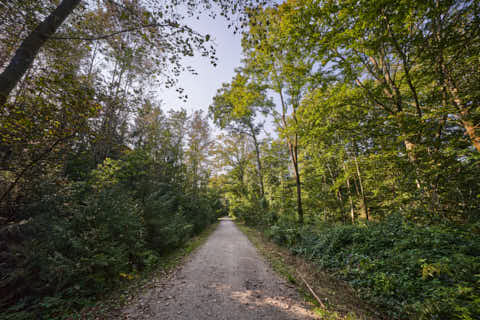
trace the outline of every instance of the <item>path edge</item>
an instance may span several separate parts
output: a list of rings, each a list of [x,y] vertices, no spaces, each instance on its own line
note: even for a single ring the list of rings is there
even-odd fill
[[[221,220],[218,220],[207,227],[201,232],[188,240],[180,247],[174,250],[170,253],[162,257],[163,261],[155,268],[151,271],[140,274],[130,283],[123,287],[118,288],[107,296],[98,300],[93,306],[84,308],[78,312],[69,316],[77,319],[88,320],[120,318],[124,309],[135,302],[136,299],[152,288],[152,283],[158,281],[167,281],[172,278],[207,241],[219,226]]]
[[[308,302],[313,306],[312,310],[324,319],[335,320],[340,319],[351,320],[356,319],[365,320],[370,319],[375,320],[382,319],[373,308],[355,296],[354,291],[346,283],[318,270],[314,264],[298,256],[293,255],[289,250],[274,243],[268,239],[263,233],[256,229],[236,220],[234,223],[238,228],[249,240],[254,246],[270,267],[291,286],[295,288],[304,298]],[[358,301],[359,306],[349,305],[341,305],[337,304],[334,298],[335,292],[326,292],[317,286],[314,280],[318,276],[323,277],[322,281],[331,281],[334,288],[341,287],[347,292],[343,293],[347,295],[354,301]],[[301,270],[302,275],[310,282],[310,285],[320,297],[325,307],[321,305],[310,292],[299,275],[298,270]]]

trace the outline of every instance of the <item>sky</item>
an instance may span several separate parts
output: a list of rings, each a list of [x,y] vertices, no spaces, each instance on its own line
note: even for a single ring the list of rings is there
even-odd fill
[[[163,108],[167,110],[184,108],[190,113],[194,110],[203,109],[206,113],[213,97],[224,82],[229,82],[234,75],[234,69],[240,66],[241,56],[241,35],[238,34],[234,35],[233,30],[227,28],[227,22],[223,17],[219,16],[214,19],[206,15],[202,15],[199,20],[193,19],[188,20],[189,25],[195,30],[204,34],[210,34],[216,44],[216,48],[218,63],[216,67],[210,64],[209,59],[201,56],[197,54],[195,57],[185,58],[184,63],[193,67],[199,75],[193,75],[185,71],[179,78],[179,86],[185,89],[184,93],[188,95],[189,99],[185,102],[178,98],[178,94],[174,88],[168,89],[163,88],[159,92],[160,98],[163,102]]]
[[[186,20],[190,27],[203,34],[209,34],[216,44],[217,62],[216,68],[210,63],[208,58],[202,57],[198,54],[194,57],[184,58],[183,63],[191,66],[199,74],[195,75],[185,71],[179,78],[179,86],[185,90],[183,94],[188,94],[188,99],[186,102],[178,98],[179,94],[172,88],[168,89],[160,88],[158,92],[159,96],[159,100],[162,100],[162,107],[164,111],[172,109],[177,110],[183,108],[187,110],[189,115],[196,110],[202,109],[206,115],[208,112],[208,108],[211,103],[218,89],[226,82],[230,82],[234,75],[235,69],[241,65],[242,54],[241,41],[241,34],[234,34],[232,29],[227,28],[228,23],[224,17],[218,16],[214,19],[203,13],[198,20],[193,18]],[[273,120],[270,116],[266,118],[259,116],[259,121],[264,122],[264,130],[260,135],[261,139],[268,135],[276,137],[275,126]],[[220,133],[220,129],[215,127],[212,123],[215,135]],[[274,95],[274,104],[278,100]]]

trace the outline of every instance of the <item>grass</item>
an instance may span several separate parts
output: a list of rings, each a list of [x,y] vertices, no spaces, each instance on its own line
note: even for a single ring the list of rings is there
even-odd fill
[[[79,312],[65,317],[67,319],[81,319],[83,320],[113,318],[120,315],[122,309],[145,291],[152,288],[160,281],[168,278],[185,262],[187,257],[196,249],[205,243],[208,238],[218,226],[219,222],[216,222],[208,227],[198,235],[191,238],[181,247],[162,257],[160,262],[156,268],[152,271],[137,274],[132,278],[130,282],[104,297],[101,297],[95,304],[85,308]]]
[[[348,284],[333,277],[328,274],[323,272],[311,263],[298,256],[292,255],[290,251],[286,248],[281,247],[267,239],[262,232],[260,232],[237,221],[235,225],[244,233],[257,249],[266,259],[273,269],[289,282],[296,287],[306,300],[310,302],[315,306],[314,311],[323,319],[333,320],[378,319],[376,311],[356,296],[353,290]],[[322,302],[323,306],[315,299],[303,282],[302,277],[304,278]]]

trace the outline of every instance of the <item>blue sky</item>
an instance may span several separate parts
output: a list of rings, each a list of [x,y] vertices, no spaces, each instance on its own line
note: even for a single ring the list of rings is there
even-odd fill
[[[172,109],[177,110],[184,107],[190,115],[194,110],[203,110],[206,114],[214,96],[224,82],[230,82],[234,75],[234,70],[241,65],[242,52],[241,43],[241,34],[234,34],[232,29],[227,28],[228,23],[224,17],[218,16],[214,19],[203,13],[198,20],[193,18],[185,21],[195,30],[203,34],[209,34],[215,42],[218,61],[216,68],[210,64],[208,59],[199,55],[184,59],[184,64],[192,66],[199,75],[193,75],[187,72],[183,73],[179,78],[179,86],[184,89],[189,98],[186,102],[178,98],[178,92],[173,88],[168,89],[162,88],[158,91],[159,96],[159,100],[162,100],[162,107],[164,111]],[[275,126],[271,117],[266,118],[260,117],[259,121],[265,122],[264,129],[275,137]],[[214,127],[214,133],[218,135],[219,129]],[[274,102],[278,103],[278,98],[274,95]],[[265,132],[259,136],[266,137]]]
[[[187,72],[181,75],[179,79],[179,86],[185,89],[185,93],[189,98],[186,103],[179,99],[175,88],[169,89],[161,89],[159,93],[159,98],[164,101],[162,106],[164,110],[184,108],[190,113],[194,110],[202,109],[206,112],[218,88],[220,88],[223,82],[229,82],[232,78],[234,74],[234,69],[240,66],[241,54],[241,35],[238,34],[234,35],[233,30],[227,28],[227,22],[223,17],[219,16],[215,19],[211,18],[206,15],[202,15],[199,20],[193,19],[188,20],[190,26],[195,30],[204,34],[210,34],[216,45],[218,63],[216,67],[210,64],[208,59],[198,55],[184,60],[185,65],[191,65],[199,75],[193,75]]]

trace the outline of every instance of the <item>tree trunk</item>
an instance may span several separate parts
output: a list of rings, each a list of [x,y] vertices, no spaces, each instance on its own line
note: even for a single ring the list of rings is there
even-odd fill
[[[30,33],[27,38],[23,41],[8,65],[0,75],[0,106],[3,106],[6,102],[11,92],[16,86],[21,79],[32,64],[38,53],[41,48],[45,43],[56,31],[65,20],[81,2],[81,0],[63,0],[57,8]]]
[[[293,142],[292,142],[290,137],[287,136],[287,142],[294,170],[296,184],[297,198],[297,211],[299,219],[299,223],[302,224],[304,220],[301,193],[301,183],[298,165],[298,136],[295,132],[295,138]],[[287,128],[286,115],[287,107],[284,100],[282,90],[279,91],[282,108],[282,121],[285,129]],[[296,109],[293,105],[293,116],[296,122],[295,111]]]
[[[405,141],[404,139],[404,144],[407,154],[408,158],[410,162],[415,168],[415,172],[416,176],[415,177],[415,181],[417,189],[421,190],[421,184],[419,178],[419,172],[417,164],[417,160],[414,149],[415,149],[416,145],[416,144],[407,139]]]
[[[350,212],[352,224],[356,223],[355,222],[355,212],[354,208],[353,199],[351,192],[350,185],[350,179],[348,176],[346,180],[348,194],[350,206]],[[343,161],[343,166],[345,174],[347,174],[345,163]]]
[[[364,213],[367,221],[369,221],[369,213],[367,201],[363,186],[363,184],[359,167],[356,154],[354,154],[354,160],[356,167],[358,178],[361,195],[364,209]]]
[[[258,175],[260,186],[261,199],[262,198],[264,198],[264,188],[263,175],[261,162],[259,146],[255,132],[252,123],[249,122],[249,127],[251,131],[251,135],[253,139],[255,147],[256,158],[257,164]]]
[[[295,156],[295,160],[293,161],[295,176],[296,185],[297,197],[297,211],[299,219],[299,223],[303,225],[304,219],[301,192],[301,183],[299,171],[297,158],[298,154],[297,148],[295,145],[294,150]]]
[[[292,143],[288,138],[287,140],[290,154],[294,171],[296,185],[297,203],[298,223],[303,224],[304,219],[302,202],[301,191],[301,183],[299,170],[298,165],[298,153],[297,146]]]
[[[452,101],[454,105],[459,112],[459,118],[461,122],[473,145],[478,152],[480,152],[480,136],[477,132],[479,126],[474,123],[470,117],[470,108],[462,100],[458,93],[458,89],[453,85],[453,81],[448,81],[447,88],[452,98]]]
[[[345,215],[344,216],[345,208],[343,201],[343,198],[339,189],[337,189],[337,190],[335,193],[336,199],[340,208],[344,221],[345,222],[346,222]],[[334,187],[336,179],[332,169],[331,168],[327,162],[326,164],[326,168],[327,168],[331,178],[332,182],[331,181],[332,187]]]
[[[477,133],[476,130],[479,126],[475,126],[473,122],[470,120],[462,118],[462,123],[474,146],[479,153],[480,151],[480,137]]]

